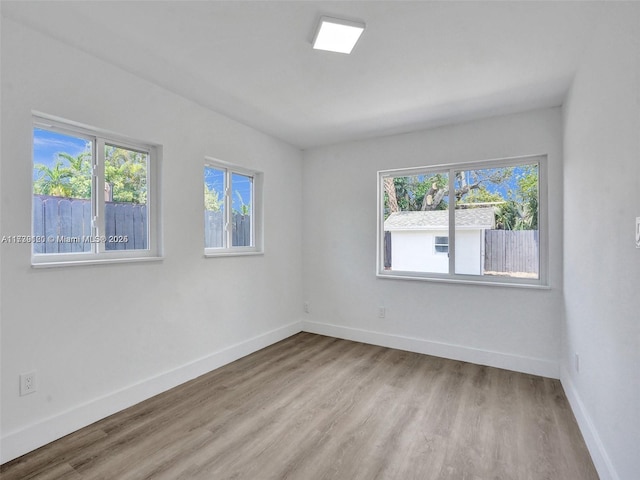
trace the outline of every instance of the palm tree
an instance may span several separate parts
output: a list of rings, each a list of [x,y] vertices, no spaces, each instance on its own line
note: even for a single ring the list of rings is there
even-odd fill
[[[70,171],[72,175],[70,179],[71,196],[75,198],[91,198],[91,178],[92,174],[91,169],[91,152],[86,151],[79,154],[75,157],[67,153],[58,153],[58,158],[68,162]]]
[[[61,152],[57,153],[59,159],[66,160],[69,164],[70,168],[75,172],[80,174],[84,174],[90,166],[91,153],[86,151],[79,154],[75,157],[67,153]]]
[[[43,164],[39,164],[35,165],[39,176],[34,185],[34,193],[39,194],[65,197],[69,197],[71,193],[70,179],[73,175],[70,169],[64,166],[62,160],[57,160],[53,167],[49,167]]]

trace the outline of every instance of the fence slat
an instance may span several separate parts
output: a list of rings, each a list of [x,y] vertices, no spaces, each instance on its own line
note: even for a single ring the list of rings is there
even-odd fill
[[[73,200],[71,203],[71,235],[75,238],[79,238],[80,241],[71,245],[71,252],[79,252],[90,251],[91,245],[87,242],[83,242],[83,237],[90,235],[90,230],[85,230],[86,220],[90,222],[90,218],[85,219],[85,204],[89,203],[81,200]],[[89,206],[89,217],[90,215],[90,204]]]
[[[223,211],[211,211],[205,210],[205,248],[219,248],[224,246],[223,239],[224,239],[223,232]]]
[[[34,196],[33,203],[33,232],[34,236],[38,237],[42,237],[46,235],[44,228],[43,205],[43,200],[38,196]],[[38,242],[33,245],[33,252],[37,254],[45,253],[46,244],[43,242]]]
[[[57,239],[58,231],[58,220],[59,216],[58,209],[58,200],[54,198],[48,198],[43,201],[44,234],[47,238],[47,241],[45,245],[45,253],[58,253],[58,243]]]
[[[132,237],[130,237],[127,245],[133,245],[133,249],[146,249],[146,233],[144,220],[142,216],[142,212],[147,210],[144,206],[137,206],[133,210],[133,228]]]
[[[58,213],[59,235],[65,238],[58,244],[58,252],[63,253],[68,253],[72,251],[72,243],[74,240],[72,237],[72,216],[71,201],[65,199],[58,202]]]
[[[122,205],[117,203],[113,204],[115,211],[115,231],[114,235],[126,235],[127,230],[126,225],[126,218],[125,211]],[[111,244],[111,248],[106,249],[119,250],[123,250],[125,245],[121,242],[115,242]],[[109,245],[109,242],[106,243]]]

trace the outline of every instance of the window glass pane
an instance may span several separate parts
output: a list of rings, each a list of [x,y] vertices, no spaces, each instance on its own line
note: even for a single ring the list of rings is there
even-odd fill
[[[232,246],[253,246],[252,236],[252,232],[253,188],[253,178],[249,176],[243,175],[236,173],[231,173],[231,180],[232,224]]]
[[[92,142],[85,138],[60,133],[34,127],[33,134],[33,218],[32,233],[35,241],[32,246],[34,254],[45,254],[91,252],[92,184]]]
[[[384,177],[384,262],[385,270],[437,273],[449,273],[449,261],[446,251],[436,251],[448,247],[449,224],[448,187],[449,177],[447,172],[434,172],[421,175]],[[446,245],[436,246],[436,238],[447,238]]]
[[[148,250],[148,168],[149,154],[113,145],[106,144],[105,149],[105,183],[103,192],[105,203],[104,215],[106,244],[105,250]]]
[[[205,248],[226,248],[225,221],[225,171],[208,166],[204,166],[204,204],[205,210],[204,214],[205,230]]]
[[[489,168],[474,170],[461,170],[455,172],[456,203],[455,212],[455,274],[482,275],[537,279],[539,274],[538,195],[538,164],[532,164],[498,168]]]
[[[436,236],[435,239],[435,252],[436,254],[440,253],[444,254],[448,254],[449,250],[449,248],[448,237],[444,236]]]

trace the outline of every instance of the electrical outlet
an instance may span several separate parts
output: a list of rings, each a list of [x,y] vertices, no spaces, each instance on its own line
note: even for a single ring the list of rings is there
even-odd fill
[[[27,373],[20,375],[20,397],[28,394],[33,393],[37,390],[36,377],[36,372],[35,371]]]
[[[303,308],[305,313],[309,313],[310,311],[310,307],[309,302],[304,302]]]
[[[380,306],[378,309],[378,318],[385,318],[386,312],[386,310],[384,306]]]

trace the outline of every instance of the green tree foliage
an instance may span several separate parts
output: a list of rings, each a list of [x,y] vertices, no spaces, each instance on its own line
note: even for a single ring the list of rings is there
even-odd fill
[[[439,173],[429,176],[423,176],[419,175],[402,177],[393,177],[392,182],[385,182],[385,205],[387,213],[391,213],[394,211],[404,211],[437,210],[446,209],[446,194],[448,194],[448,175]],[[389,197],[390,193],[395,199],[395,205],[390,204]]]
[[[126,202],[140,204],[146,204],[147,196],[147,154],[108,145],[105,148],[105,180],[111,187],[113,202]]]
[[[85,151],[75,156],[62,152],[56,154],[56,161],[52,167],[42,164],[33,165],[36,172],[37,178],[34,182],[34,193],[44,195],[84,199],[91,198],[92,178],[92,155],[90,151]],[[147,154],[111,146],[105,146],[105,179],[111,192],[111,201],[145,204],[147,199]]]
[[[538,229],[538,191],[539,187],[538,176],[538,169],[533,166],[527,166],[523,174],[517,180],[519,198],[521,201],[522,209],[521,216],[523,229]]]
[[[71,188],[70,196],[74,198],[91,198],[91,179],[92,169],[90,152],[83,152],[74,157],[66,153],[58,153],[58,159],[68,162],[68,168],[71,174],[69,183]]]
[[[71,178],[73,174],[71,170],[65,166],[63,160],[59,158],[52,168],[42,164],[35,165],[38,177],[33,186],[35,194],[68,197],[72,195]]]
[[[498,229],[513,230],[538,230],[538,171],[535,166],[530,165],[525,167],[518,174],[515,182],[517,189],[508,191],[508,198],[496,208],[496,225]]]
[[[478,204],[482,203],[489,204],[494,204],[499,203],[504,201],[504,198],[499,193],[491,192],[488,190],[486,186],[482,185],[476,190],[472,190],[462,199],[465,204]]]
[[[204,186],[204,206],[207,211],[212,211],[216,212],[220,211],[223,205],[223,201],[219,199],[219,194],[213,187],[209,187],[205,181]]]
[[[490,205],[494,207],[496,218],[496,228],[511,230],[530,230],[538,228],[538,169],[534,164],[521,167],[511,167],[456,171],[454,180],[456,208],[473,208],[474,204],[483,206]],[[396,211],[413,211],[442,210],[448,208],[449,190],[449,180],[446,172],[428,175],[418,175],[399,177],[388,177],[384,179],[385,217]]]

